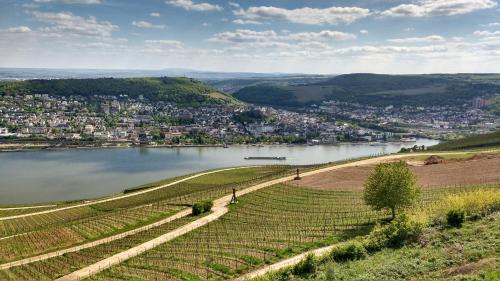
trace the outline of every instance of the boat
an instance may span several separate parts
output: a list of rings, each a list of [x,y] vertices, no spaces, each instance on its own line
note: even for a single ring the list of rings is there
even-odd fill
[[[256,156],[258,157],[244,157],[245,160],[286,160],[286,157],[280,156],[282,157],[260,157]]]

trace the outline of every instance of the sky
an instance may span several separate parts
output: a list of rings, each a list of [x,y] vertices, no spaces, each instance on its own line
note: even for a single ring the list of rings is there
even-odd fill
[[[335,74],[359,72],[390,73],[425,73],[500,72],[500,3],[495,0],[303,0],[235,0],[231,1],[209,0],[0,0],[0,67],[124,69],[153,69],[176,68],[233,72],[267,72]]]

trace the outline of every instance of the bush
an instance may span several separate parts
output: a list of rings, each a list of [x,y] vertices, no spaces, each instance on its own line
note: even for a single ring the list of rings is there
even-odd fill
[[[465,220],[465,211],[463,210],[451,210],[447,213],[446,217],[448,225],[459,228],[461,227]]]
[[[416,239],[422,232],[425,226],[418,222],[412,221],[408,215],[403,214],[398,216],[393,222],[384,228],[384,233],[387,239],[387,246],[392,247],[399,247],[409,240]]]
[[[316,272],[317,268],[317,261],[314,255],[310,254],[306,256],[306,258],[301,261],[296,265],[293,268],[292,272],[294,275],[301,276],[306,276]]]
[[[377,251],[385,247],[399,247],[403,245],[408,241],[416,239],[422,232],[425,226],[425,222],[417,220],[405,214],[400,214],[390,224],[382,226],[378,225],[373,230],[363,242],[365,249],[370,252]]]
[[[204,202],[200,202],[193,204],[192,209],[192,215],[196,216],[201,214],[204,213],[211,211],[212,206],[213,208],[213,203],[210,201],[202,201]]]
[[[367,251],[364,246],[364,245],[359,242],[354,241],[344,244],[340,245],[334,248],[330,254],[333,260],[337,262],[342,262],[356,260],[364,259],[367,255]]]

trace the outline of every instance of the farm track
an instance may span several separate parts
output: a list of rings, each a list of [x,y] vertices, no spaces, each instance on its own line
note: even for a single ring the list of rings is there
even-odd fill
[[[309,251],[303,253],[286,259],[281,261],[264,267],[248,273],[244,275],[237,278],[233,279],[233,281],[241,281],[250,280],[254,278],[262,276],[268,273],[278,271],[281,269],[293,266],[297,264],[301,261],[307,256],[311,254],[317,257],[319,257],[331,251],[335,247],[332,245]]]
[[[217,219],[226,214],[228,210],[226,206],[230,204],[232,195],[228,195],[214,201],[213,213],[174,230],[142,244],[104,259],[98,262],[57,279],[61,281],[74,280],[80,280],[91,276],[131,258],[139,255],[164,243],[174,239]],[[371,165],[390,160],[394,160],[408,157],[426,155],[437,155],[456,154],[456,152],[445,152],[441,153],[425,153],[403,154],[391,155],[374,158],[323,168],[313,171],[306,172],[300,175],[305,177],[343,168],[349,167],[353,167],[361,165]],[[236,196],[241,196],[273,185],[290,181],[294,179],[295,175],[292,175],[269,181],[238,191]],[[328,247],[324,248],[318,249],[315,251],[327,251]],[[181,211],[189,213],[189,209]],[[287,261],[291,263],[295,260]]]
[[[126,194],[109,198],[73,205],[65,207],[36,212],[5,217],[0,217],[0,221],[20,218],[38,215],[51,213],[75,208],[93,205],[117,200],[131,197],[154,191],[160,189],[174,185],[199,177],[215,173],[226,171],[255,167],[257,166],[246,166],[244,167],[240,167],[221,169],[197,174],[163,185],[128,194]]]

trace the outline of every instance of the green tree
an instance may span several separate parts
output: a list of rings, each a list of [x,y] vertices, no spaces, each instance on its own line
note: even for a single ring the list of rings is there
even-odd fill
[[[364,198],[365,202],[377,210],[386,209],[390,209],[392,213],[392,219],[394,219],[396,214],[396,210],[402,207],[411,205],[418,197],[420,192],[416,185],[416,178],[404,161],[398,161],[400,162],[388,163],[382,163],[376,166],[374,170],[365,183]]]

